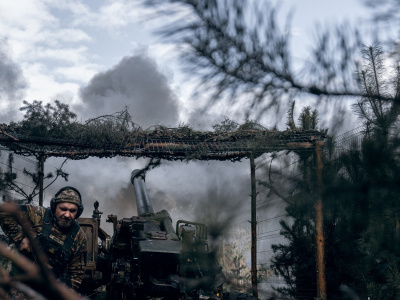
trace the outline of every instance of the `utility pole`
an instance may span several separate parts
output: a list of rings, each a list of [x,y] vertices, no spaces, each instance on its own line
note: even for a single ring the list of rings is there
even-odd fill
[[[44,184],[43,186],[44,180],[44,164],[45,158],[43,153],[42,152],[39,156],[39,206],[42,207],[43,207],[43,190]]]
[[[326,300],[327,298],[326,284],[325,271],[325,260],[324,256],[325,252],[325,242],[323,228],[323,215],[322,188],[323,184],[322,177],[323,164],[322,163],[322,151],[323,141],[316,141],[315,146],[315,166],[317,182],[317,195],[315,205],[315,217],[316,239],[316,261],[317,283],[317,295],[318,299]]]
[[[256,197],[257,195],[256,190],[255,167],[254,155],[252,151],[250,154],[251,184],[251,272],[252,292],[253,296],[258,299],[257,276],[257,232],[256,209]]]

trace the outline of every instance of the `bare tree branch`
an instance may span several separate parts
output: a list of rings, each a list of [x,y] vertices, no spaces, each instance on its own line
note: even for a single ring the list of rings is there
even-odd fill
[[[24,218],[20,212],[17,205],[11,203],[0,205],[0,212],[6,213],[15,218],[20,225],[25,235],[29,240],[32,251],[36,258],[37,263],[33,263],[27,258],[16,251],[11,249],[4,244],[0,242],[0,255],[11,261],[23,271],[23,275],[4,277],[0,279],[0,285],[9,285],[19,290],[25,294],[28,293],[38,293],[49,299],[61,299],[66,300],[71,299],[76,300],[84,298],[56,279],[48,267],[47,262],[47,258],[34,237],[30,227],[29,221]]]

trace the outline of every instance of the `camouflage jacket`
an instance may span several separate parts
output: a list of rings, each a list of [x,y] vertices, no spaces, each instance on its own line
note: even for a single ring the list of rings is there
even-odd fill
[[[73,289],[78,289],[82,281],[85,271],[86,266],[85,266],[87,251],[87,242],[86,237],[82,229],[80,227],[71,246],[71,253],[66,272],[67,272],[71,281],[66,283],[72,286]],[[38,207],[30,205],[22,205],[21,208],[22,214],[26,216],[32,225],[32,230],[34,235],[37,235],[41,233],[46,209],[42,207]],[[14,218],[4,213],[0,213],[0,225],[6,235],[13,240],[17,246],[25,236],[21,228]],[[59,230],[53,220],[53,224],[51,228],[51,234],[56,241],[63,243],[66,238],[66,234]],[[51,260],[50,263],[50,267],[56,267],[51,265]]]

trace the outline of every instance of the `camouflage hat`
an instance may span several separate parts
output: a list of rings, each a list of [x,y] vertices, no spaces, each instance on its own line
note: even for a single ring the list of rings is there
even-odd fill
[[[54,199],[54,203],[56,204],[64,202],[72,203],[77,205],[78,207],[82,205],[81,201],[80,196],[76,190],[69,188],[65,188],[67,189],[63,189],[59,194],[58,193]]]

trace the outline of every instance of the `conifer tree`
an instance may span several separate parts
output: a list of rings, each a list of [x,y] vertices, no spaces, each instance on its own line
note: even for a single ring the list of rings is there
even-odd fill
[[[357,75],[361,96],[354,108],[365,126],[360,147],[355,147],[340,155],[338,159],[333,159],[329,147],[336,147],[327,140],[324,161],[324,225],[326,257],[326,274],[329,299],[342,299],[346,297],[343,291],[351,290],[361,298],[382,299],[400,299],[400,278],[399,274],[400,260],[400,225],[399,221],[400,203],[400,163],[398,153],[400,144],[399,133],[399,68],[395,67],[391,74],[384,66],[384,54],[381,48],[377,45],[363,48],[364,65]],[[296,185],[297,190],[287,201],[287,214],[293,218],[293,225],[282,222],[282,233],[290,240],[288,245],[273,245],[275,255],[272,266],[278,274],[283,275],[289,286],[279,289],[284,294],[305,299],[312,299],[315,295],[315,263],[313,254],[314,240],[314,227],[311,219],[313,171],[307,156],[302,155],[300,164],[303,174],[303,180]],[[313,126],[313,114],[310,108],[303,108],[299,121],[303,127]],[[382,95],[391,101],[382,101]]]

